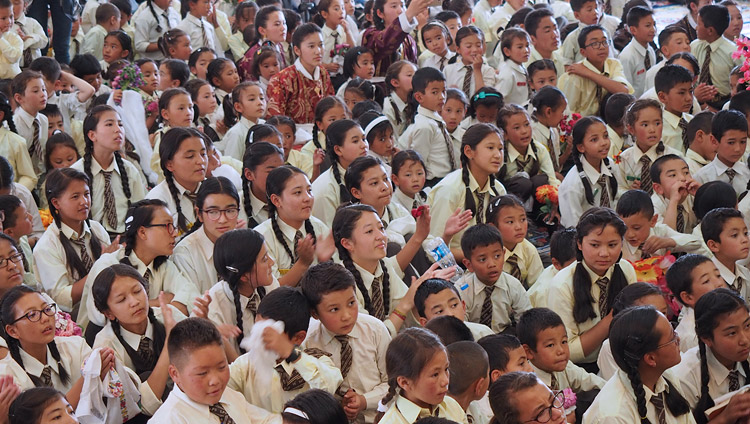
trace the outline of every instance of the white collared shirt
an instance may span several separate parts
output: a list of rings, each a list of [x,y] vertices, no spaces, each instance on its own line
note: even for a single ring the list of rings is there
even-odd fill
[[[543,265],[537,249],[528,239],[524,239],[512,249],[508,249],[506,244],[504,260],[503,271],[510,274],[512,266],[506,261],[514,254],[518,259],[518,265],[521,272],[521,283],[526,287],[531,287],[537,282],[538,278],[543,272]]]
[[[737,279],[741,277],[744,281],[740,293],[743,298],[747,298],[750,293],[750,271],[744,266],[736,263],[734,272],[722,264],[715,256],[711,259],[716,266],[725,282],[730,286],[735,289],[737,288]]]
[[[199,229],[185,237],[175,246],[173,254],[171,258],[184,275],[192,281],[199,293],[203,293],[211,288],[219,280],[214,266],[213,257],[214,244],[208,237],[205,231],[205,227],[203,224]]]
[[[561,54],[561,50],[559,48],[552,52],[551,59],[554,62],[557,73],[558,79],[565,71],[565,64]],[[544,59],[540,53],[536,49],[532,44],[530,47],[530,55],[528,61],[523,65],[528,68],[529,65],[535,61]]]
[[[548,307],[547,303],[548,291],[554,278],[559,271],[555,267],[554,265],[550,265],[544,269],[534,285],[530,287],[527,293],[532,306],[536,308],[541,307]]]
[[[552,376],[554,375],[558,383],[559,390],[563,390],[569,388],[576,392],[587,391],[602,388],[606,382],[603,378],[588,372],[584,369],[576,365],[569,360],[566,365],[565,369],[562,371],[549,372],[539,368],[532,363],[532,366],[537,377],[549,387],[551,384]]]
[[[595,170],[583,156],[581,159],[583,174],[582,176],[575,166],[569,170],[559,187],[559,206],[561,217],[561,224],[566,227],[575,227],[584,212],[594,206],[600,205],[602,191],[601,186],[597,183],[602,174],[608,177],[613,175],[613,171],[602,162],[600,166],[600,172]],[[594,204],[590,204],[586,198],[582,178],[587,178],[593,194]],[[607,178],[607,184],[610,203],[610,207],[614,208],[616,205],[617,194],[611,187],[609,178]]]
[[[276,277],[280,278],[288,272],[294,264],[293,258],[290,258],[281,241],[277,238],[276,233],[273,228],[271,219],[267,219],[254,229],[264,236],[265,241],[268,254],[274,261],[273,272]],[[284,241],[289,249],[294,253],[294,242],[295,234],[298,230],[304,239],[308,233],[304,224],[298,229],[293,228],[277,215],[276,222],[285,240]],[[312,215],[309,219],[314,231],[317,240],[321,240],[327,237],[330,232],[328,226]],[[310,266],[317,264],[317,258],[314,258]]]
[[[218,147],[225,155],[241,161],[243,160],[246,147],[246,141],[248,137],[249,131],[254,125],[265,122],[264,120],[260,119],[256,122],[251,121],[243,116],[241,116],[239,120],[227,131]]]
[[[446,88],[456,88],[463,91],[463,82],[467,71],[466,66],[458,56],[455,63],[447,65],[443,71],[446,77]],[[496,70],[486,63],[482,63],[481,71],[483,78],[484,87],[497,87],[498,83]],[[480,87],[477,86],[473,73],[473,67],[472,65],[470,91],[473,95]]]
[[[302,64],[299,58],[294,62],[294,67],[306,78],[310,80],[316,81],[320,80],[320,72],[321,68],[319,66],[315,67],[313,74],[311,75],[307,70]]]
[[[703,241],[691,234],[681,233],[676,231],[662,223],[656,223],[650,230],[649,237],[653,236],[672,239],[676,244],[675,248],[667,249],[660,249],[650,254],[653,256],[666,254],[667,250],[674,252],[683,252],[710,256],[710,252],[706,247]],[[633,246],[625,240],[622,245],[622,257],[632,262],[638,261],[643,259],[643,252],[639,246]]]
[[[696,346],[698,346],[698,339],[695,330],[695,316],[694,309],[686,305],[683,305],[679,317],[679,323],[675,330],[678,334],[680,338],[680,350],[684,353]]]
[[[202,47],[206,47],[210,48],[216,52],[217,56],[220,54],[215,43],[215,31],[213,25],[208,22],[205,18],[195,16],[190,13],[188,13],[179,24],[178,28],[186,32],[190,38],[190,43],[192,50],[196,50]]]
[[[528,160],[532,158],[536,161],[538,161],[539,169],[536,175],[540,175],[543,174],[548,176],[548,185],[559,186],[560,182],[557,178],[550,153],[546,146],[532,139],[527,148],[526,154],[522,156],[518,150],[509,142],[506,143],[507,156],[505,165],[506,169],[505,174],[507,178],[515,175],[520,171],[531,172],[533,165],[533,161],[529,161],[523,170],[518,169],[517,159]],[[531,178],[535,175],[530,175]]]
[[[492,314],[491,329],[496,333],[500,333],[513,323],[518,322],[523,312],[532,308],[525,289],[518,280],[503,271],[493,285],[495,287],[491,294]],[[456,287],[461,293],[461,297],[466,305],[466,320],[474,322],[480,322],[482,307],[486,296],[484,292],[485,288],[489,286],[479,280],[474,273],[466,273],[462,279],[455,283]]]
[[[312,215],[324,223],[332,223],[336,210],[341,202],[340,193],[340,189],[344,184],[344,178],[346,171],[338,162],[331,164],[331,168],[324,172],[313,182],[311,187],[314,197],[313,210]],[[340,182],[337,182],[334,173],[332,172],[334,165],[338,168],[340,178]]]
[[[646,74],[647,70],[645,66],[645,59],[648,54],[651,66],[656,64],[656,56],[653,49],[649,44],[645,47],[633,38],[623,49],[619,56],[619,59],[622,65],[624,74],[633,87],[634,91],[633,95],[637,98],[641,96],[645,91],[651,87],[646,85]]]
[[[418,61],[420,65],[420,68],[428,67],[432,67],[438,69],[442,71],[446,69],[444,68],[449,65],[449,60],[456,54],[448,50],[445,56],[440,56],[435,54],[428,50],[426,50],[419,56]],[[442,63],[442,69],[440,68]]]
[[[681,156],[685,156],[685,146],[682,139],[682,130],[679,125],[681,119],[684,119],[688,123],[692,120],[693,116],[687,113],[681,113],[681,117],[670,112],[665,109],[663,113],[662,141],[668,146],[676,150],[681,152]]]
[[[151,190],[150,190],[146,196],[147,199],[159,199],[165,202],[169,211],[173,214],[175,227],[178,221],[177,204],[170,191],[166,181],[163,181]],[[196,220],[194,206],[189,197],[184,194],[188,191],[180,183],[174,180],[174,184],[179,193],[179,202],[182,213],[185,217],[188,227],[192,227]],[[200,183],[196,188],[195,193],[200,189]],[[183,234],[179,234],[180,238]]]
[[[694,176],[698,173],[697,172],[712,161],[706,159],[692,149],[688,149],[685,155],[685,159],[688,164],[691,175]]]
[[[390,406],[379,422],[379,424],[413,424],[417,419],[432,416],[446,418],[452,421],[461,423],[465,421],[465,413],[459,404],[451,396],[446,395],[441,403],[430,409],[422,408],[401,395],[397,395],[394,402]]]
[[[44,152],[48,136],[48,119],[44,114],[38,113],[33,116],[21,107],[17,107],[13,114],[13,120],[18,134],[26,140],[27,144],[27,149],[30,148],[33,137],[33,123],[35,119],[39,121],[39,140],[41,147],[41,151]],[[39,175],[45,171],[44,158],[37,157],[33,152],[29,152],[30,156],[35,172]]]
[[[28,213],[32,216],[32,232],[31,236],[41,237],[44,233],[45,229],[42,223],[40,214],[39,213],[39,209],[30,190],[19,183],[11,183],[11,189],[9,194],[15,196],[21,200],[26,208]]]
[[[180,23],[181,19],[177,11],[170,7],[165,10],[161,9],[158,5],[150,2],[153,12],[147,7],[138,14],[138,19],[131,19],[134,25],[134,47],[136,52],[143,58],[149,58],[155,60],[159,60],[164,59],[164,55],[160,49],[150,52],[145,52],[148,45],[152,43],[156,43],[165,32],[172,28],[177,28]]]
[[[703,66],[708,50],[711,49],[711,55],[709,69],[712,84],[721,96],[726,96],[730,94],[730,80],[729,76],[732,69],[736,66],[741,66],[743,62],[741,58],[733,59],[732,54],[736,51],[736,46],[734,42],[728,40],[721,35],[717,40],[709,44],[706,40],[695,39],[691,44],[691,52],[698,59],[698,63]]]
[[[451,139],[452,157],[450,153],[446,142],[446,125],[439,113],[419,106],[413,124],[409,126],[401,136],[401,141],[409,141],[408,148],[417,151],[422,157],[426,165],[427,179],[442,178],[454,170],[460,168],[460,145],[456,145]],[[453,157],[453,164],[450,163]]]
[[[91,54],[99,60],[103,60],[103,44],[108,32],[105,28],[98,24],[85,33],[83,44],[81,47],[81,53],[86,53]]]
[[[322,63],[328,64],[333,61],[332,55],[337,44],[346,44],[347,36],[345,31],[342,25],[338,25],[335,29],[330,28],[326,23],[321,28],[323,36],[323,50]],[[342,73],[343,69],[340,66],[339,70],[330,75],[337,75]],[[334,37],[333,33],[336,33],[338,37]]]
[[[23,12],[20,16],[15,17],[15,21],[13,31],[15,32],[17,28],[22,28],[23,32],[28,38],[23,40],[23,50],[31,49],[31,56],[32,60],[41,56],[40,49],[46,46],[48,42],[48,38],[39,22],[35,19],[27,17]]]
[[[618,182],[619,190],[623,192],[631,189],[632,185],[635,180],[641,181],[643,166],[640,160],[645,154],[650,160],[651,165],[661,156],[671,154],[682,156],[681,152],[665,145],[662,153],[658,153],[659,147],[659,142],[644,153],[637,144],[623,151],[620,155],[620,162],[615,166],[614,173]]]
[[[702,362],[700,358],[699,347],[695,346],[682,355],[682,360],[674,369],[675,374],[679,375],[682,388],[681,393],[693,410],[697,405],[701,397],[701,391],[703,384],[701,373],[702,366]],[[709,346],[705,348],[706,365],[708,370],[709,378],[707,383],[709,395],[713,400],[730,392],[729,387],[729,372],[736,370],[739,374],[739,381],[740,387],[748,383],[748,378],[743,367],[740,362],[735,362],[733,370],[728,369],[718,360]]]
[[[683,233],[692,234],[693,230],[698,224],[698,220],[693,209],[694,198],[693,195],[688,195],[682,203],[684,210],[683,214],[685,225]],[[663,196],[655,193],[650,197],[654,206],[654,213],[658,215],[657,223],[664,223],[664,215],[666,214],[669,204],[669,200]]]
[[[503,99],[505,103],[524,104],[529,100],[530,89],[528,85],[528,74],[523,64],[517,63],[508,58],[499,68],[497,74],[495,88],[501,93],[503,93]]]
[[[702,168],[692,177],[697,181],[702,184],[712,181],[722,181],[728,183],[730,182],[726,172],[729,167],[721,161],[717,155],[710,163]],[[750,170],[747,165],[742,162],[737,162],[731,167],[737,172],[731,183],[738,196],[745,192],[747,189],[748,180],[750,180]]]
[[[394,135],[397,139],[397,141],[401,146],[399,138],[408,125],[409,123],[407,118],[404,114],[407,105],[404,101],[403,102],[395,92],[390,94],[384,103],[383,112],[390,122],[394,130]]]

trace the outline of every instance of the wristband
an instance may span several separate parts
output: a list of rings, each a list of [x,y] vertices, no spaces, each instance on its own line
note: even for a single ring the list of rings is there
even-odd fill
[[[395,308],[392,313],[393,314],[395,315],[403,321],[406,321],[406,315],[400,311],[396,308]]]
[[[300,347],[295,345],[291,353],[285,360],[288,364],[291,364],[300,358],[301,354],[301,352]]]

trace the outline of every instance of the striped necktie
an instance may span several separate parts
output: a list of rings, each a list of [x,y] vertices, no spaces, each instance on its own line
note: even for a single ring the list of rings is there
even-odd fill
[[[662,393],[658,393],[660,394],[655,394],[651,396],[650,401],[653,405],[656,411],[656,415],[658,420],[658,424],[667,424],[666,418],[666,414],[664,401],[662,397]]]
[[[42,372],[39,377],[44,387],[53,387],[51,377],[52,369],[48,365],[44,367]]]
[[[386,313],[384,309],[384,300],[383,296],[382,287],[383,276],[382,274],[379,277],[374,277],[371,287],[371,306],[372,308],[371,315],[377,318],[383,322],[386,318]],[[382,272],[387,272],[387,269],[382,269]]]
[[[345,379],[351,369],[353,361],[353,351],[349,341],[350,335],[336,335],[335,337],[339,342],[341,344],[340,353],[341,358],[340,363],[340,368],[343,378]]]
[[[43,164],[44,162],[44,155],[42,149],[40,138],[40,123],[38,118],[34,118],[32,125],[32,130],[33,130],[31,143],[28,149],[29,153],[32,158],[35,158]]]
[[[607,183],[607,177],[602,173],[597,183],[600,187],[602,191],[601,193],[600,202],[599,202],[601,207],[610,207],[609,189]]]
[[[711,48],[709,44],[706,50],[706,56],[701,67],[699,77],[699,84],[704,83],[708,85],[713,85],[712,78],[710,73],[711,53]]]
[[[462,87],[464,92],[467,96],[467,98],[471,99],[473,93],[471,91],[471,85],[473,73],[473,66],[469,65],[464,66],[466,72],[464,78]]]
[[[649,195],[653,194],[653,186],[650,174],[651,163],[651,159],[647,155],[643,155],[638,162],[641,163],[640,189],[647,192]]]
[[[21,63],[21,67],[26,68],[24,67],[28,67],[31,63],[33,59],[32,58],[32,50],[31,48],[27,48],[23,50],[23,54]],[[18,21],[16,21],[16,23],[23,32],[27,35],[24,26],[25,25]]]
[[[522,280],[522,275],[521,270],[519,266],[519,258],[516,253],[513,253],[505,262],[510,266],[510,270],[509,274],[521,282],[525,289],[527,287],[526,281]]]
[[[687,120],[683,119],[685,118],[681,116],[679,121],[678,126],[681,130],[681,136],[684,150],[686,153],[689,147],[689,143],[687,131],[688,124]]]
[[[681,203],[677,208],[676,226],[676,230],[679,232],[685,232],[685,208]]]
[[[100,171],[104,178],[104,215],[109,228],[116,232],[118,225],[118,221],[115,198],[112,187],[111,179],[113,171]]]
[[[71,242],[79,248],[79,256],[84,265],[85,269],[87,274],[93,265],[93,261],[89,254],[87,250],[86,243],[82,236],[78,238],[76,239],[70,239]],[[82,275],[78,277],[83,277]]]
[[[492,324],[492,314],[493,310],[492,305],[492,301],[491,297],[495,287],[494,285],[492,286],[486,286],[483,290],[485,297],[482,306],[480,316],[480,323],[487,326],[491,328]]]
[[[600,277],[602,278],[597,279],[595,284],[596,284],[600,291],[598,303],[600,313],[600,317],[604,317],[607,313],[609,308],[608,301],[608,290],[609,278],[605,277]]]
[[[231,417],[226,410],[219,402],[210,406],[209,407],[209,412],[219,418],[220,424],[235,424],[235,421]]]

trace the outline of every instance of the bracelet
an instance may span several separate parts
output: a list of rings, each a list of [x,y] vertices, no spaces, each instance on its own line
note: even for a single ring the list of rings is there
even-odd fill
[[[289,364],[291,364],[297,360],[301,355],[301,349],[297,346],[295,346],[292,351],[291,354],[284,360]]]
[[[392,313],[403,321],[406,321],[406,315],[400,311],[396,308],[392,311]]]

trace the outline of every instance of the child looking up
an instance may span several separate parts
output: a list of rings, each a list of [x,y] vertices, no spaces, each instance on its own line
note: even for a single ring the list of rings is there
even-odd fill
[[[461,299],[459,291],[457,287],[449,281],[438,279],[430,279],[421,284],[415,294],[414,300],[419,322],[422,326],[426,326],[435,319],[448,316],[454,317],[460,320],[470,331],[475,341],[483,337],[495,334],[488,326],[476,322],[466,321],[466,305]]]

